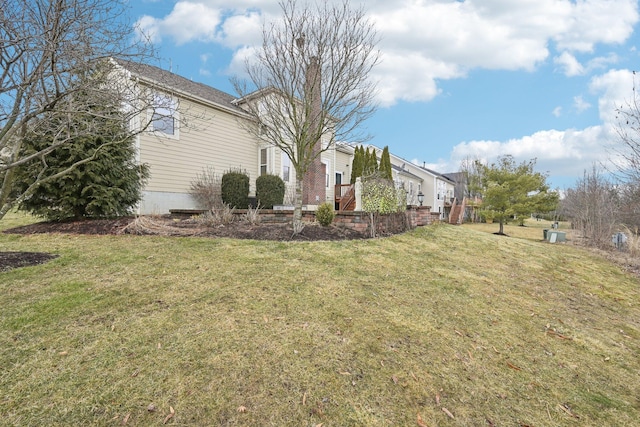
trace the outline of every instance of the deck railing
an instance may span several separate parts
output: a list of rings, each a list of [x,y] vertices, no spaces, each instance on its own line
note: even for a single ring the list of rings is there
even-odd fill
[[[355,190],[354,185],[350,184],[336,184],[335,187],[335,202],[338,206],[338,210],[348,210],[351,204],[355,204]]]

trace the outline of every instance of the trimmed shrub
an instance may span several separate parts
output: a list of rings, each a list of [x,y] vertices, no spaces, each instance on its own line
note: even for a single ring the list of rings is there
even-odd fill
[[[318,207],[315,213],[316,220],[323,226],[328,226],[332,223],[335,216],[334,210],[332,205],[328,202],[324,202]]]
[[[232,208],[243,209],[247,209],[249,205],[249,201],[250,179],[246,171],[236,170],[231,170],[222,175],[221,186],[222,202]]]
[[[278,175],[262,175],[256,179],[256,197],[261,208],[268,209],[272,209],[274,205],[283,204],[285,191],[285,183]]]

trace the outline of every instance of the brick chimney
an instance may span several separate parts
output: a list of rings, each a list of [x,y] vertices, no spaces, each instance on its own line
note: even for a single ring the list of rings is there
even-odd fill
[[[303,194],[303,205],[318,205],[326,201],[326,165],[321,162],[320,153],[322,146],[321,141],[319,138],[312,147],[313,153],[317,156],[310,165],[304,177]],[[320,68],[317,57],[310,57],[310,62],[307,69],[305,79],[305,102],[310,102],[311,112],[310,125],[311,129],[317,129],[320,125],[322,104],[321,93],[321,81]]]

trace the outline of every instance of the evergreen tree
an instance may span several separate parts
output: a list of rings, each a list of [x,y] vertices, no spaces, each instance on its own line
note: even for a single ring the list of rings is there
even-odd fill
[[[376,151],[373,147],[370,153],[370,164],[371,174],[375,174],[377,173],[379,168]]]
[[[559,199],[557,191],[551,191],[546,183],[546,176],[533,170],[535,164],[534,160],[517,165],[512,156],[500,157],[497,163],[486,165],[476,161],[476,165],[480,173],[480,190],[482,197],[482,209],[485,214],[499,221],[500,228],[498,234],[504,234],[503,224],[513,215],[526,216],[534,212],[541,213],[555,210]]]
[[[69,218],[91,218],[124,216],[132,213],[132,209],[141,199],[143,186],[149,174],[147,165],[138,165],[135,159],[136,150],[133,137],[129,137],[120,108],[104,100],[92,102],[89,110],[83,114],[78,113],[70,131],[80,135],[47,155],[40,156],[16,169],[15,191],[22,194],[34,180],[52,177],[76,163],[80,162],[71,172],[45,181],[26,197],[19,206],[20,209],[49,220],[61,220]],[[48,130],[57,128],[55,123],[66,119],[54,115],[44,117],[25,137],[21,155],[25,158],[46,149],[53,136]],[[89,127],[94,128],[92,133],[81,131]],[[80,91],[76,96],[84,95]]]
[[[380,160],[379,171],[382,178],[392,181],[393,179],[392,172],[392,168],[391,164],[389,151],[388,146],[385,146],[382,153]]]
[[[364,157],[363,153],[364,149],[362,146],[357,146],[354,151],[354,156],[352,161],[351,184],[355,184],[356,178],[363,176],[364,162]]]
[[[364,152],[364,159],[363,174],[361,174],[365,177],[372,175],[373,171],[373,166],[372,162],[371,153],[369,149],[369,147],[368,146]]]

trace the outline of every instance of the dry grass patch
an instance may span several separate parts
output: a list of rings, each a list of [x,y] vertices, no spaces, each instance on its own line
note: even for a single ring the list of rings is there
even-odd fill
[[[640,298],[637,280],[602,259],[575,248],[519,238],[504,238],[462,227],[433,226],[385,239],[333,242],[268,242],[138,236],[0,236],[0,248],[54,251],[62,256],[46,265],[0,273],[0,360],[0,422],[9,425],[131,425],[168,424],[192,425],[355,426],[417,425],[418,414],[425,425],[533,425],[538,426],[635,425],[640,417],[640,346]]]

